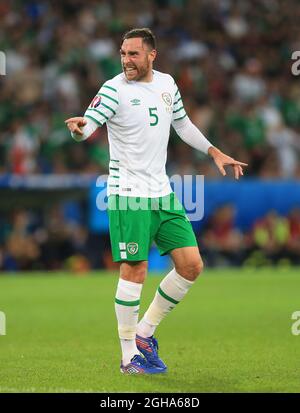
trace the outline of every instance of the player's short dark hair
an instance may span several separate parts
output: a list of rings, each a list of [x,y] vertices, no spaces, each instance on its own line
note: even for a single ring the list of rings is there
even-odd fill
[[[152,31],[148,28],[134,28],[124,34],[122,40],[122,45],[125,39],[136,38],[142,38],[143,42],[144,43],[148,45],[151,49],[151,50],[156,49],[156,40],[154,35]]]

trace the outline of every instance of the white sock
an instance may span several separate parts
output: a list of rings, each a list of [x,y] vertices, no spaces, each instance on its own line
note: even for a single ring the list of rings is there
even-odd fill
[[[115,308],[118,324],[118,329],[122,352],[122,361],[124,365],[127,365],[135,354],[140,354],[136,346],[136,330],[137,326],[141,293],[143,285],[129,281],[124,280],[120,278],[118,283],[115,301]]]
[[[156,328],[162,320],[184,297],[194,282],[187,280],[178,274],[174,268],[162,281],[159,286],[154,298],[144,316],[139,323],[137,327],[137,334],[143,337],[149,337],[153,335]]]

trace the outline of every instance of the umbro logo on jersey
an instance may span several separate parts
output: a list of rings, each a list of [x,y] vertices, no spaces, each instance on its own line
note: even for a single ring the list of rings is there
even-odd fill
[[[141,103],[140,99],[133,99],[129,102],[131,102],[132,106],[140,105]]]

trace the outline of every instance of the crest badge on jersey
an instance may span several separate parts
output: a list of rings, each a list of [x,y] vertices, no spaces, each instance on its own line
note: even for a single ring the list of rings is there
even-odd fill
[[[172,98],[170,93],[166,92],[162,93],[162,98],[165,103],[169,106],[171,106],[172,102]]]
[[[95,96],[92,101],[90,105],[91,108],[95,108],[99,106],[101,102],[101,97],[99,96]]]

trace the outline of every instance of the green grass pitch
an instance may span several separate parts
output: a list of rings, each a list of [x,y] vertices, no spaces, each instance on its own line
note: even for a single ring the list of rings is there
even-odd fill
[[[6,336],[0,336],[0,392],[300,392],[300,335],[292,335],[291,330],[293,322],[291,316],[294,311],[300,311],[300,271],[264,269],[254,270],[207,270],[197,281],[185,299],[162,323],[157,332],[160,345],[160,354],[170,369],[166,375],[152,376],[124,376],[119,372],[120,352],[114,310],[114,296],[118,277],[105,273],[94,273],[87,277],[74,277],[64,274],[0,276],[0,310],[6,314]],[[142,314],[150,302],[161,277],[149,275],[142,293]]]

